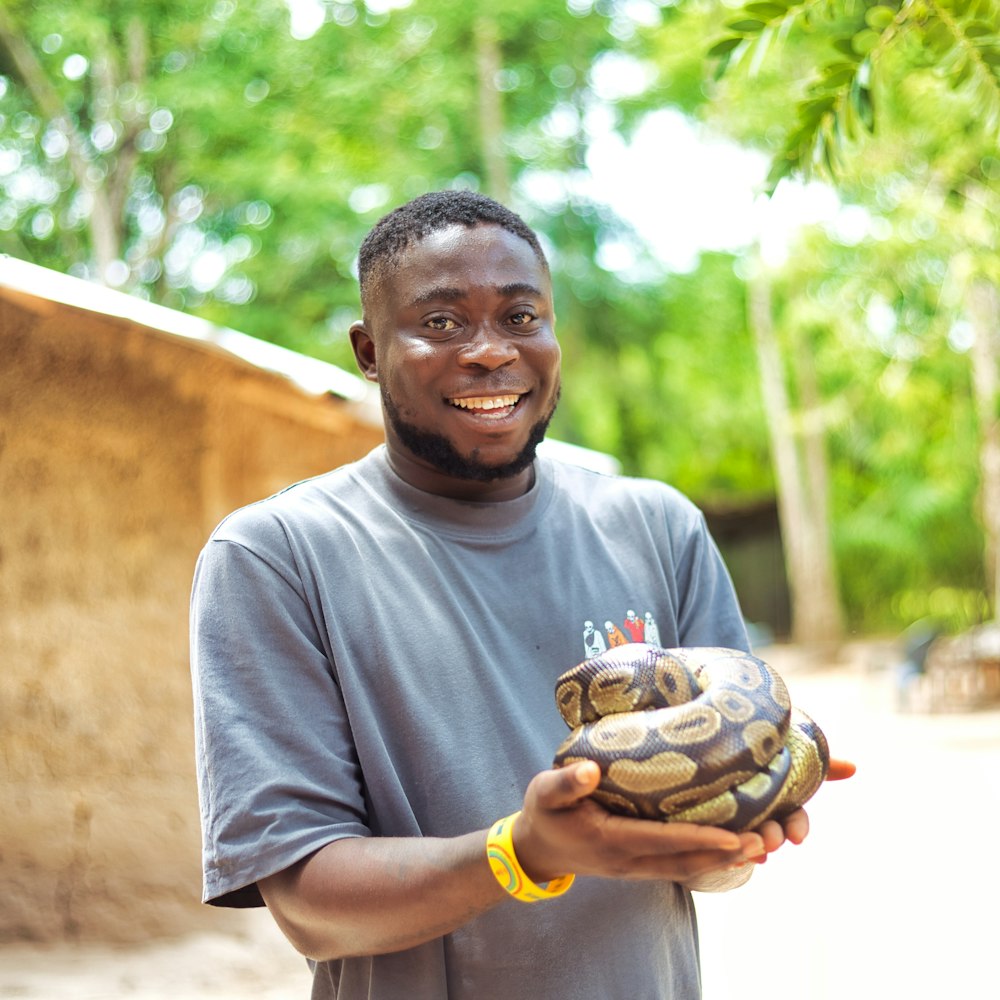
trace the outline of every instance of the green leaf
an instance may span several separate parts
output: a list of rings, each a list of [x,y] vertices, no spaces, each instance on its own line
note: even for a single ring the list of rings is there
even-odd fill
[[[824,163],[831,179],[836,178],[837,172],[834,155],[834,143],[832,133],[826,130],[821,133],[821,150]]]
[[[849,83],[855,74],[857,68],[854,64],[843,62],[838,62],[826,65],[823,70],[823,75],[820,82],[824,89],[834,89]]]
[[[852,103],[857,114],[858,119],[866,130],[870,133],[874,133],[874,108],[870,88],[859,85],[853,89],[851,96]]]
[[[937,52],[940,58],[954,47],[955,37],[947,25],[939,19],[934,18],[924,32],[925,42]]]
[[[832,43],[833,49],[857,62],[859,55],[855,50],[853,44],[853,38],[850,36],[835,39]]]
[[[806,101],[799,105],[799,115],[804,120],[812,122],[816,122],[834,107],[835,97],[831,95],[822,98]]]
[[[769,195],[773,194],[775,189],[780,181],[792,173],[797,163],[797,159],[793,159],[786,154],[777,157],[773,160],[768,174],[765,183],[766,190]]]
[[[726,25],[728,29],[745,35],[759,33],[767,26],[765,22],[757,19],[744,19],[730,22]]]
[[[865,29],[852,36],[851,41],[852,50],[857,54],[863,56],[869,54],[879,43],[881,36],[879,32],[869,29]]]
[[[957,73],[953,75],[949,81],[950,87],[954,90],[962,86],[965,82],[969,80],[973,73],[973,62],[967,58],[963,58]]]
[[[788,13],[788,7],[772,2],[757,2],[748,4],[742,9],[746,13],[768,21],[783,17]]]
[[[874,30],[881,32],[889,26],[893,21],[896,15],[896,11],[890,7],[883,5],[878,5],[868,9],[865,14],[865,22]]]
[[[713,58],[723,56],[730,53],[741,44],[743,43],[744,39],[738,36],[729,36],[715,43],[707,52],[708,57]]]
[[[981,21],[973,21],[965,25],[962,29],[966,37],[973,39],[992,35],[996,33],[997,28]]]
[[[724,75],[730,64],[732,56],[732,52],[727,52],[719,58],[712,76],[716,82],[720,81]]]

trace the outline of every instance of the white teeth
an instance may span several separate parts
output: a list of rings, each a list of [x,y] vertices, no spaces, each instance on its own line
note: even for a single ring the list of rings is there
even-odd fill
[[[497,397],[485,397],[454,399],[449,400],[451,404],[464,409],[474,409],[491,410],[515,405],[520,397],[516,394]]]

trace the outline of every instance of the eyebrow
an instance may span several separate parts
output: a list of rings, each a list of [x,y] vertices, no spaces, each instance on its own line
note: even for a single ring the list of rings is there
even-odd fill
[[[413,299],[413,305],[422,305],[437,301],[444,301],[448,302],[460,300],[467,295],[467,290],[454,287],[439,286],[430,288]],[[533,284],[525,282],[514,282],[502,285],[494,286],[493,290],[501,297],[506,298],[514,297],[518,295],[526,295],[539,298],[543,296],[543,292]]]

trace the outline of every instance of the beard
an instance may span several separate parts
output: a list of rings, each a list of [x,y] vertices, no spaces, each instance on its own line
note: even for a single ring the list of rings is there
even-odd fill
[[[558,403],[561,389],[557,388],[555,399],[549,412],[532,427],[525,445],[512,460],[498,464],[489,464],[479,460],[477,449],[468,456],[462,455],[447,437],[437,432],[426,430],[404,420],[385,387],[379,386],[386,417],[399,440],[414,456],[425,461],[437,471],[451,477],[469,481],[485,482],[513,477],[521,473],[533,463],[537,448],[543,439]]]

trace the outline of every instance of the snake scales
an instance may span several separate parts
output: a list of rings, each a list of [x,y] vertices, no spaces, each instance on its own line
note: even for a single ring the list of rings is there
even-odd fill
[[[602,778],[593,797],[612,812],[644,818],[710,824],[739,832],[755,828],[769,818],[781,818],[806,802],[818,790],[829,768],[829,750],[823,732],[807,715],[792,707],[787,689],[779,675],[760,659],[741,651],[712,647],[665,649],[642,643],[624,644],[585,661],[560,676],[556,684],[557,707],[572,732],[556,751],[555,767],[589,759],[601,766]]]

